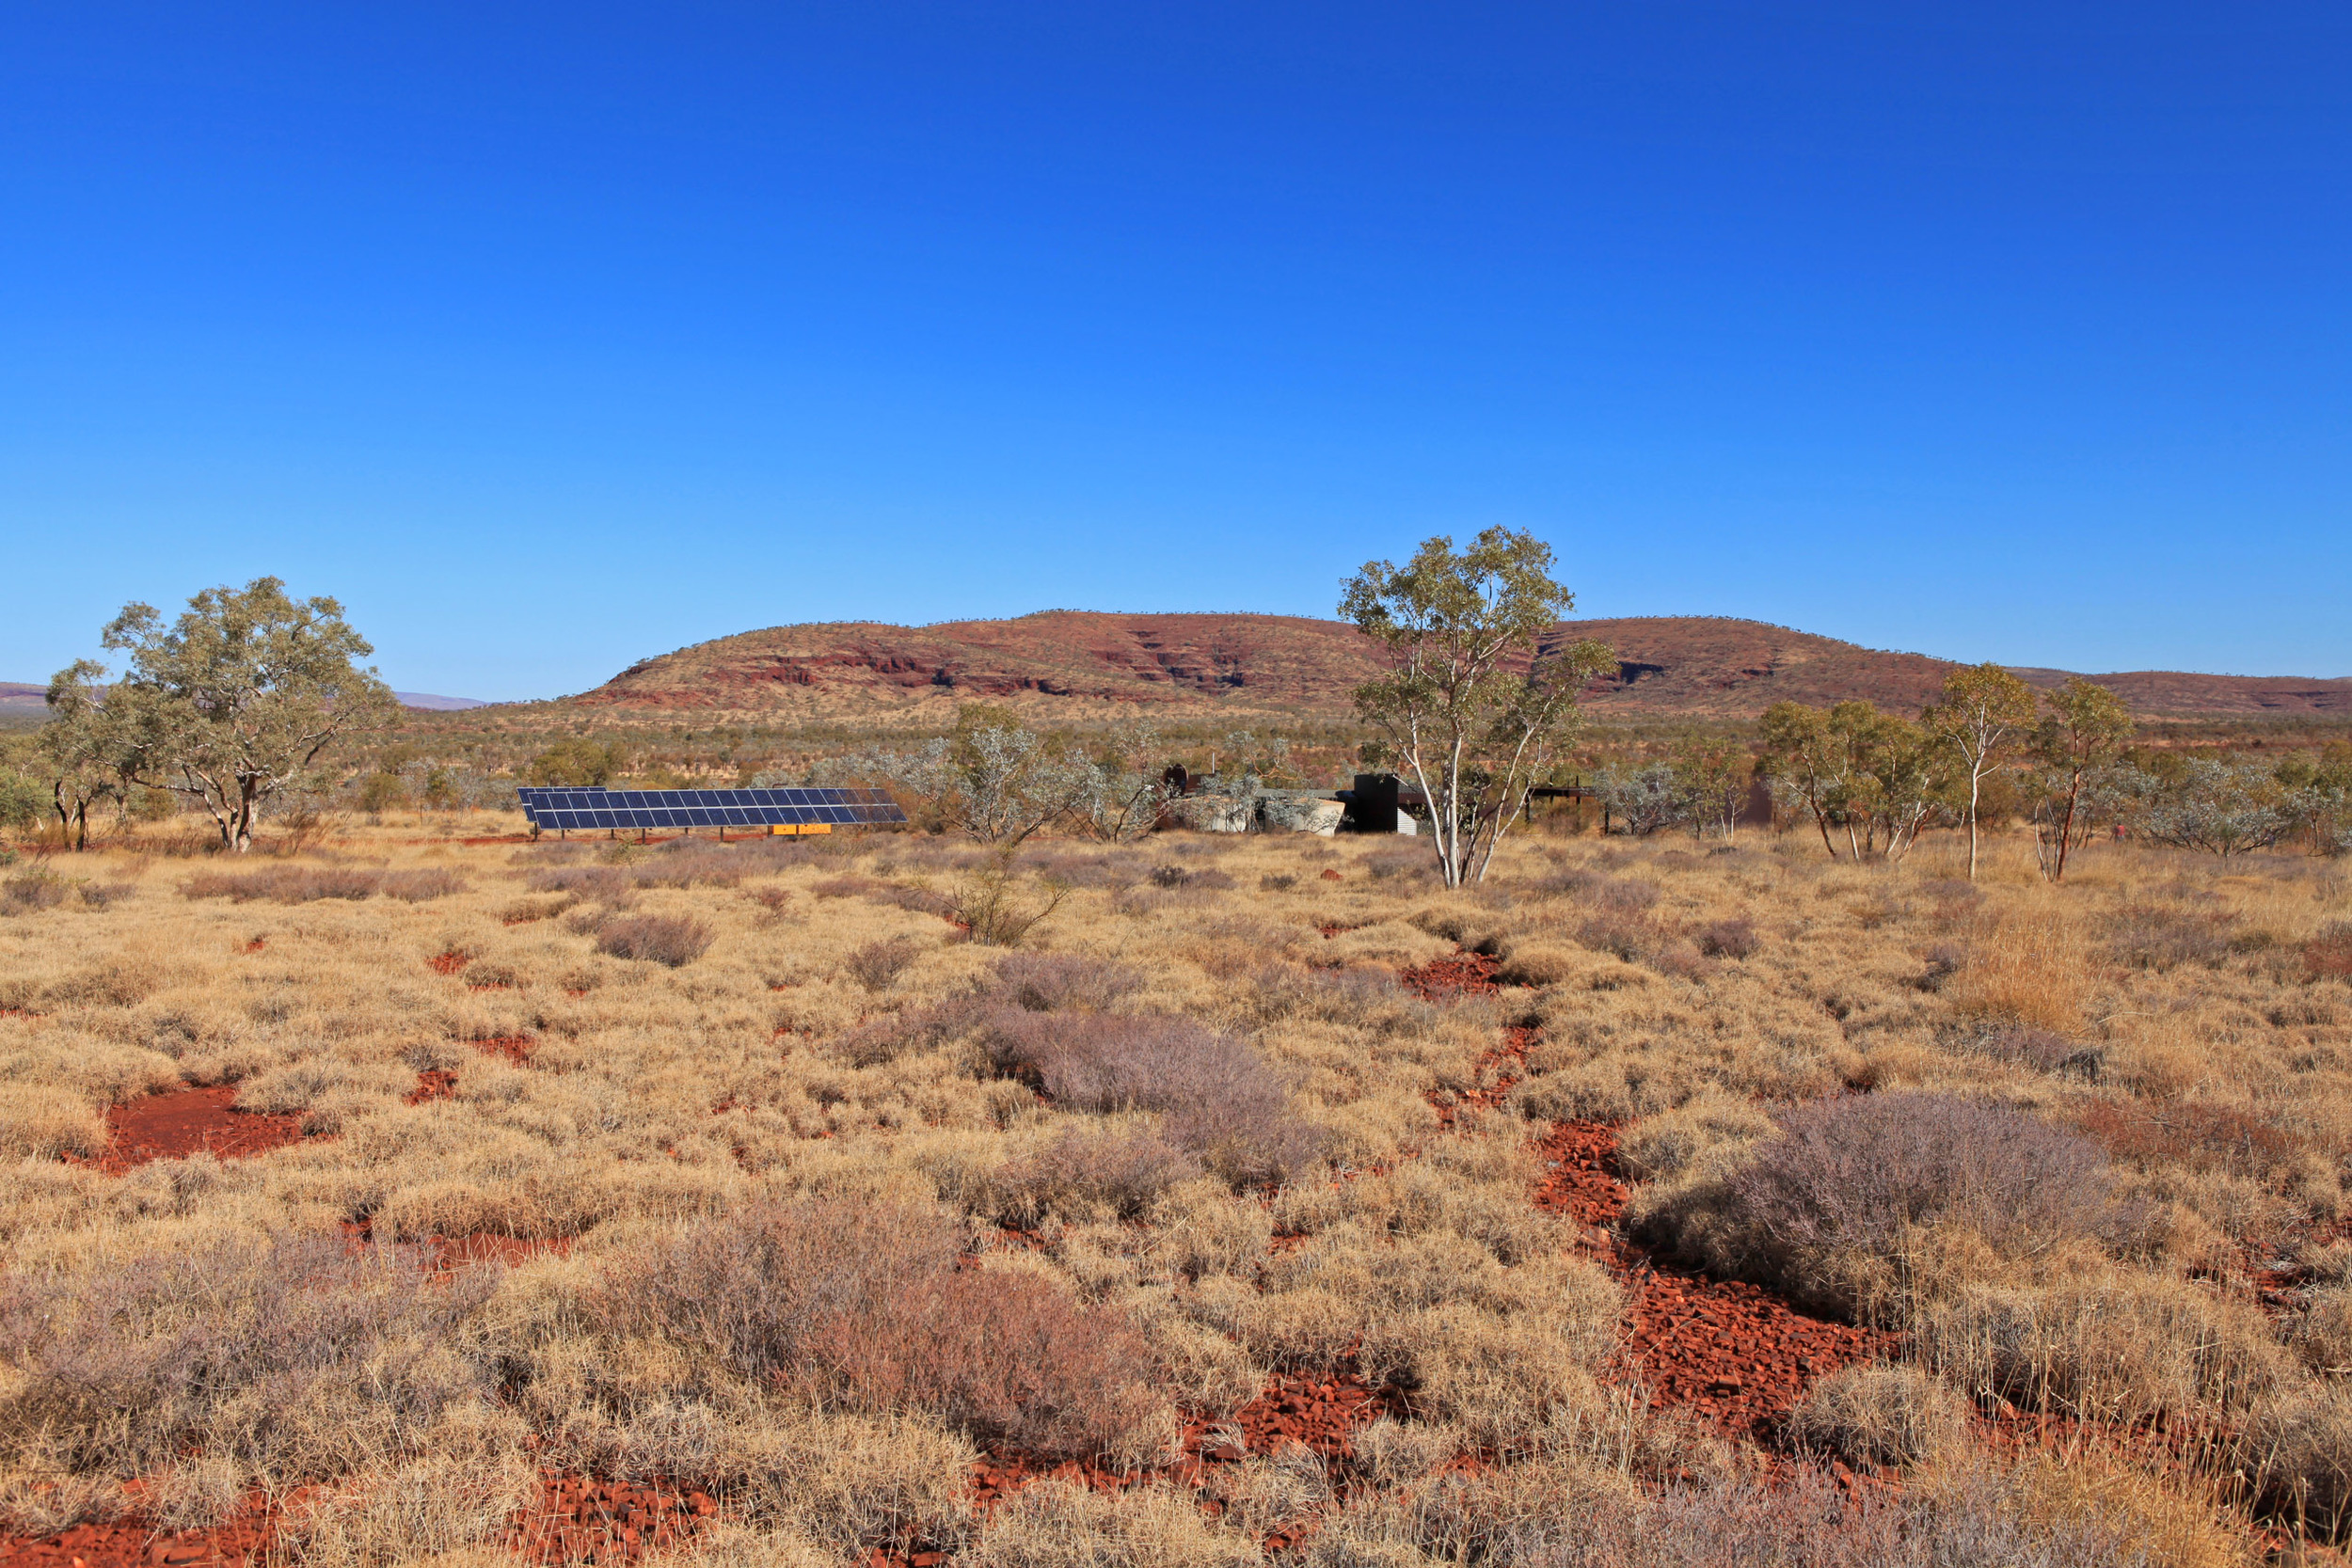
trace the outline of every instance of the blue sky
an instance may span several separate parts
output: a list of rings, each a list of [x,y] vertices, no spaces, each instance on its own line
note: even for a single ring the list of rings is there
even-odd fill
[[[87,651],[116,609],[268,573],[343,600],[397,687],[503,699],[585,689],[639,657],[761,625],[834,619],[933,620],[1064,608],[1331,612],[1342,576],[1433,533],[1509,522],[1552,541],[1584,613],[1752,615],[1879,646],[2071,668],[2352,673],[2352,11],[2340,5],[1557,5],[125,6],[77,0],[12,7],[0,48],[0,509],[17,586],[0,618],[0,677],[35,680]]]

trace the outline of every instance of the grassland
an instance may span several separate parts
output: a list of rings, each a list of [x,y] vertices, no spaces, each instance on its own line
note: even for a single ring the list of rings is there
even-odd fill
[[[309,1563],[661,1558],[737,1562],[1208,1563],[2218,1563],[2328,1549],[2352,1492],[2352,1257],[2343,1220],[2352,1119],[2352,897],[2341,866],[2283,854],[2221,862],[2102,845],[2057,889],[2010,843],[1973,886],[1935,843],[1899,867],[1830,863],[1801,833],[1706,846],[1537,833],[1507,843],[1486,887],[1442,895],[1412,842],[1162,834],[1137,847],[1034,844],[1009,871],[964,845],[901,835],[786,844],[517,843],[489,817],[331,827],[249,865],[165,852],[169,831],[9,868],[0,940],[0,1497],[16,1545],[150,1537]],[[266,1153],[126,1159],[138,1112],[199,1088],[274,1123]]]

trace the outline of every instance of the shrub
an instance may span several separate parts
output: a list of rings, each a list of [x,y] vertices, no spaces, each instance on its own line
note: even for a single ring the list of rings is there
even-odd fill
[[[613,957],[657,962],[672,968],[682,967],[702,956],[711,944],[714,933],[705,924],[687,916],[643,915],[607,919],[597,928],[596,950]]]
[[[2333,923],[2320,934],[2302,944],[2302,953],[2308,972],[2314,978],[2352,979],[2352,923]]]
[[[755,869],[751,857],[757,851],[751,847],[739,851],[680,839],[662,846],[646,863],[632,869],[632,879],[641,887],[688,888],[695,886],[734,887]]]
[[[1440,879],[1434,850],[1417,837],[1375,848],[1363,856],[1360,864],[1370,879],[1376,882],[1392,880],[1435,882]]]
[[[385,896],[413,904],[465,892],[469,884],[457,873],[444,868],[425,868],[415,870],[389,873],[381,879],[380,890]]]
[[[2319,1533],[2340,1539],[2352,1531],[2352,1393],[2336,1385],[2301,1397],[2265,1406],[2256,1418],[2253,1445],[2261,1459],[2258,1483],[2270,1513],[2315,1527]]]
[[[2260,1314],[2188,1281],[2109,1270],[2039,1288],[1978,1288],[1928,1314],[1917,1331],[1917,1351],[1973,1398],[1988,1404],[2000,1400],[2084,1422],[2127,1425],[2161,1415],[2178,1418],[2221,1412],[2243,1413],[2280,1386],[2290,1367]]]
[[[980,1440],[1007,1442],[1035,1455],[1143,1460],[1171,1433],[1164,1402],[1139,1379],[1150,1352],[1116,1308],[1087,1309],[1035,1274],[962,1268],[956,1231],[933,1214],[834,1201],[758,1208],[692,1226],[611,1270],[591,1310],[619,1335],[657,1334],[755,1386],[779,1386],[821,1403],[876,1413],[913,1408],[938,1416]]]
[[[1025,894],[1009,863],[1000,856],[965,875],[952,898],[951,918],[965,927],[973,940],[987,945],[1013,946],[1051,915],[1068,895],[1068,886],[1050,879],[1041,879],[1034,893]]]
[[[1200,1158],[1211,1169],[1233,1183],[1280,1181],[1311,1161],[1321,1145],[1320,1132],[1296,1120],[1288,1085],[1254,1048],[1184,1018],[1007,1011],[990,1022],[985,1037],[998,1066],[1032,1077],[1053,1101],[1069,1108],[1103,1112],[1156,1112],[1168,1141]]]
[[[2148,1171],[2169,1165],[2242,1177],[2274,1190],[2290,1186],[2300,1174],[2309,1146],[2301,1136],[2276,1127],[2249,1112],[2191,1101],[2174,1102],[2153,1110],[2131,1101],[2096,1100],[2077,1107],[2073,1117],[2078,1128],[2114,1158]]]
[[[1056,1141],[1035,1154],[1008,1164],[997,1175],[997,1187],[1004,1199],[999,1217],[1015,1224],[1035,1225],[1050,1212],[1082,1223],[1104,1214],[1122,1221],[1137,1218],[1169,1187],[1201,1174],[1197,1162],[1155,1133],[1136,1128],[1092,1134],[1066,1128]]]
[[[1009,954],[996,963],[996,990],[1008,1000],[1027,1011],[1045,1012],[1072,1010],[1103,1011],[1144,986],[1144,976],[1127,966],[1070,954]]]
[[[8,879],[0,884],[0,913],[12,914],[26,912],[33,910],[53,908],[63,902],[69,885],[61,879],[47,873],[36,871]]]
[[[1788,1419],[1788,1433],[1800,1445],[1858,1464],[1910,1466],[1931,1463],[1951,1453],[1966,1437],[1967,1410],[1960,1397],[1930,1373],[1912,1367],[1883,1363],[1861,1363],[1845,1368],[1818,1382]]]
[[[1882,1304],[1911,1231],[1926,1227],[1957,1226],[1972,1229],[2002,1255],[2022,1256],[2064,1236],[2095,1232],[2112,1219],[2106,1160],[2096,1146],[2077,1134],[1994,1103],[1941,1093],[1896,1092],[1810,1102],[1779,1115],[1779,1132],[1696,1198],[1710,1213],[1693,1216],[1682,1240],[1720,1269],[1776,1286],[1802,1302],[1841,1311],[1867,1312]],[[1684,1228],[1661,1211],[1669,1231]]]
[[[103,909],[127,900],[136,894],[136,884],[132,882],[114,883],[89,883],[82,886],[80,892],[83,902],[90,908]]]
[[[1751,920],[1740,917],[1712,922],[1701,927],[1697,934],[1698,949],[1704,956],[1743,959],[1753,955],[1759,947],[1759,939]]]
[[[153,1474],[192,1450],[273,1481],[328,1478],[416,1445],[446,1412],[492,1398],[488,1371],[456,1348],[494,1284],[487,1270],[434,1283],[409,1260],[385,1252],[351,1253],[338,1237],[221,1243],[103,1265],[80,1277],[12,1273],[0,1282],[0,1354],[14,1373],[0,1402],[0,1455],[18,1463],[33,1458],[122,1478]]]
[[[870,993],[884,990],[918,957],[921,949],[912,939],[900,936],[864,944],[850,953],[845,960],[845,966],[852,977]]]
[[[2218,965],[2230,954],[2232,915],[2226,911],[2189,910],[2136,904],[2120,911],[2113,921],[2106,944],[2111,957],[2125,967],[2161,972],[2185,964]]]
[[[818,899],[857,896],[924,913],[952,917],[956,908],[955,900],[934,890],[893,883],[853,873],[815,882],[811,890]]]
[[[292,904],[329,899],[364,900],[380,891],[385,874],[373,870],[347,867],[306,867],[278,865],[242,874],[200,871],[182,886],[183,897],[227,897],[237,903],[264,900]]]

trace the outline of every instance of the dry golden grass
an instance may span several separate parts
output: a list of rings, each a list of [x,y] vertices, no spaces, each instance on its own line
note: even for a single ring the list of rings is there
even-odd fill
[[[104,1513],[143,1475],[174,1518],[199,1522],[254,1486],[318,1485],[294,1534],[305,1560],[393,1562],[481,1554],[532,1464],[692,1480],[731,1509],[696,1554],[798,1563],[918,1538],[988,1563],[1239,1562],[1257,1552],[1248,1532],[1150,1486],[1104,1497],[1037,1487],[983,1522],[963,1485],[982,1429],[944,1395],[880,1409],[822,1380],[770,1377],[679,1323],[607,1309],[671,1244],[796,1204],[931,1215],[977,1263],[1131,1327],[1151,1407],[1102,1456],[1146,1466],[1168,1453],[1178,1411],[1225,1420],[1278,1372],[1322,1369],[1345,1353],[1412,1391],[1410,1412],[1359,1443],[1383,1490],[1342,1507],[1269,1456],[1236,1470],[1228,1512],[1251,1529],[1327,1514],[1316,1561],[1448,1561],[1574,1512],[1738,1534],[1745,1502],[1658,1502],[1663,1477],[1727,1476],[1721,1454],[1606,1386],[1622,1297],[1565,1225],[1533,1210],[1528,1119],[1612,1120],[1661,1245],[1701,1247],[1712,1195],[1775,1135],[1774,1110],[1839,1094],[1915,1090],[1984,1101],[2090,1138],[2109,1159],[2111,1220],[2044,1247],[1930,1222],[1850,1262],[1892,1279],[1915,1363],[1819,1396],[1821,1447],[1945,1464],[1955,1396],[2121,1424],[2162,1415],[2228,1433],[2249,1474],[2231,1506],[2296,1495],[2316,1515],[2344,1495],[2342,1285],[2274,1321],[2255,1307],[2253,1272],[2328,1249],[2352,1153],[2352,988],[2300,957],[2351,905],[2339,869],[2283,857],[2222,864],[2100,846],[2056,889],[2010,844],[1973,889],[1939,843],[1897,867],[1830,864],[1800,833],[1716,847],[1529,836],[1507,843],[1487,886],[1445,896],[1402,844],[1171,834],[1135,847],[1033,845],[1008,897],[1045,870],[1071,891],[1023,943],[1073,964],[1020,978],[941,916],[988,866],[977,850],[912,836],[784,846],[473,845],[388,828],[340,830],[237,898],[197,880],[222,866],[111,850],[52,861],[55,872],[129,891],[0,916],[0,1506],[28,1528]],[[1248,1047],[1316,1152],[1279,1192],[1249,1185],[1227,1143],[1148,1097],[1050,1104],[1006,1064],[1004,1009],[1051,1021],[1091,1011],[1168,1016]],[[117,1178],[64,1161],[103,1148],[107,1106],[177,1085],[234,1085],[241,1106],[298,1116],[308,1139],[255,1159],[158,1162]],[[364,1227],[369,1269],[414,1269],[408,1247],[490,1236],[540,1248],[434,1287],[455,1319],[391,1312],[377,1275],[285,1275],[303,1246]],[[2160,1560],[2213,1561],[2170,1482],[2132,1481],[2163,1505],[2011,1478],[1967,1494],[1989,1518],[2172,1520]],[[1391,978],[1463,944],[1502,958],[1502,995],[1433,1006]],[[1436,1101],[1491,1085],[1500,1030],[1523,1020],[1542,1028],[1505,1108],[1440,1126]],[[285,1371],[270,1346],[340,1312],[356,1349]],[[136,1333],[118,1312],[168,1259],[190,1260]],[[1438,1473],[1466,1450],[1501,1463],[1475,1481]],[[454,1094],[410,1103],[425,1070],[454,1073]],[[708,945],[653,943],[689,922]],[[194,1345],[210,1373],[175,1381]]]

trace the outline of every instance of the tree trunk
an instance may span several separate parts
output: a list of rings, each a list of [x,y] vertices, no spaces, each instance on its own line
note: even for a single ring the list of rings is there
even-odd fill
[[[2078,770],[2071,776],[2070,788],[2057,848],[2056,872],[2052,879],[2055,883],[2062,881],[2066,866],[2075,816],[2082,774]]]
[[[1970,796],[1967,818],[1969,850],[1968,854],[1967,879],[1973,882],[1977,873],[1979,854],[1979,834],[1978,813],[1981,772],[1972,765]]]

